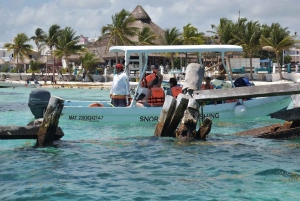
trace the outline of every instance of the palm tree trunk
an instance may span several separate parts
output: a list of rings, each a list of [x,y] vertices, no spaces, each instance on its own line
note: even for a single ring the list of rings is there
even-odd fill
[[[116,64],[118,64],[118,52],[116,52]]]
[[[170,57],[171,63],[171,69],[174,69],[174,53],[171,53]]]
[[[279,62],[279,54],[280,53],[276,52],[276,58],[278,69],[278,71],[280,76],[280,80],[284,79],[283,78],[281,68],[281,66]]]
[[[67,67],[69,71],[70,79],[72,75],[71,69],[69,64],[69,60],[67,56],[66,55],[65,59]]]
[[[252,63],[252,53],[249,53],[250,63],[250,79],[253,80],[253,74],[252,71],[253,73],[252,68],[253,70]]]
[[[185,54],[185,66],[187,67],[188,64],[187,59],[187,51]]]
[[[228,72],[229,75],[227,76],[231,76],[229,77],[233,78],[233,73],[232,72],[230,60],[228,54],[226,54],[226,62],[227,60],[226,65],[227,66],[229,71]]]

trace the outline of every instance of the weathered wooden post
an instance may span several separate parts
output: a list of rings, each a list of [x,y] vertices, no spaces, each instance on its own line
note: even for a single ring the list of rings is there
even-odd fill
[[[177,103],[177,107],[176,105],[175,111],[169,125],[165,130],[165,134],[164,132],[162,136],[176,137],[175,136],[175,130],[177,129],[178,125],[184,114],[184,112],[186,109],[189,101],[189,97],[187,95],[183,94],[179,94],[176,101]]]
[[[202,124],[197,132],[196,137],[194,138],[201,140],[206,140],[207,135],[210,133],[212,124],[212,120],[209,118],[205,118],[203,122],[202,123]]]
[[[196,101],[196,100],[192,98],[190,99],[189,100],[187,109],[184,112],[183,119],[182,117],[181,123],[176,133],[176,137],[184,141],[194,140],[196,136],[196,128],[199,117],[199,105]]]
[[[55,134],[58,126],[59,120],[63,107],[64,100],[58,97],[52,96],[49,101],[49,102],[48,106],[44,115],[43,121],[38,133],[38,138],[36,142],[36,146],[42,147],[43,146],[52,145],[55,138]]]
[[[193,91],[202,89],[201,88],[202,81],[204,77],[204,74],[205,70],[204,66],[197,63],[191,63],[187,66],[186,71],[185,80],[183,86],[183,91],[192,97]]]
[[[161,112],[154,134],[154,136],[158,136],[159,137],[164,136],[164,134],[166,130],[169,125],[174,113],[176,106],[176,100],[174,97],[167,95],[163,106]]]

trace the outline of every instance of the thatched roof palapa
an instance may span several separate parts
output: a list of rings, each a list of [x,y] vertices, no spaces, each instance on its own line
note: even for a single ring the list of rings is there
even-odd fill
[[[148,27],[155,33],[157,37],[155,41],[153,41],[157,44],[160,44],[160,36],[161,38],[164,34],[164,30],[154,23],[153,23],[151,19],[144,9],[139,5],[131,12],[130,17],[132,17],[136,19],[137,20],[130,25],[130,26],[134,27],[138,27],[140,30],[141,31],[144,27]],[[138,41],[138,36],[136,36],[131,39],[134,41]]]
[[[138,27],[141,31],[144,27],[148,27],[155,33],[157,37],[154,43],[159,44],[157,45],[161,44],[160,40],[160,36],[164,36],[164,30],[154,23],[153,23],[151,19],[144,9],[139,5],[131,12],[130,16],[136,19],[137,20],[130,25],[130,26],[134,27]],[[105,59],[115,58],[115,53],[111,53],[106,51],[106,47],[108,43],[109,39],[109,37],[104,37],[99,41],[95,42],[87,46],[88,49],[92,52],[99,51],[95,54],[97,55],[98,52],[99,57]],[[137,36],[130,38],[130,39],[134,41],[138,41],[138,36]],[[117,56],[124,57],[124,53],[119,52]]]

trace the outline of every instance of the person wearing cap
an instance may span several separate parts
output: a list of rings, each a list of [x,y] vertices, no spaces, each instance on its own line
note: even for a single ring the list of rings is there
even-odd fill
[[[124,73],[124,68],[122,64],[118,64],[115,66],[116,72],[116,73],[113,78],[112,86],[110,91],[111,103],[114,107],[126,107],[127,105],[127,98],[131,97],[130,96],[130,90],[129,79],[125,72]]]

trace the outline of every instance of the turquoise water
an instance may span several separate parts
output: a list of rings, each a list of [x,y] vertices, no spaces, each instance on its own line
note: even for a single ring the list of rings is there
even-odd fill
[[[280,122],[266,117],[244,121],[224,122],[213,122],[212,130],[206,142],[181,143],[171,138],[159,138],[153,137],[155,125],[101,125],[87,122],[79,123],[60,121],[59,125],[63,130],[65,134],[61,141],[57,142],[55,147],[39,148],[34,148],[35,140],[0,140],[0,200],[168,200],[283,200],[298,200],[300,195],[300,169],[299,165],[300,145],[300,139],[286,140],[279,140],[259,139],[248,137],[237,137],[232,134],[236,132]],[[27,105],[30,89],[23,88],[7,89],[1,88],[0,93],[0,119],[1,125],[14,125],[23,126],[32,121],[33,117]],[[97,89],[51,89],[51,94],[67,99],[96,100],[108,97],[108,91]]]

